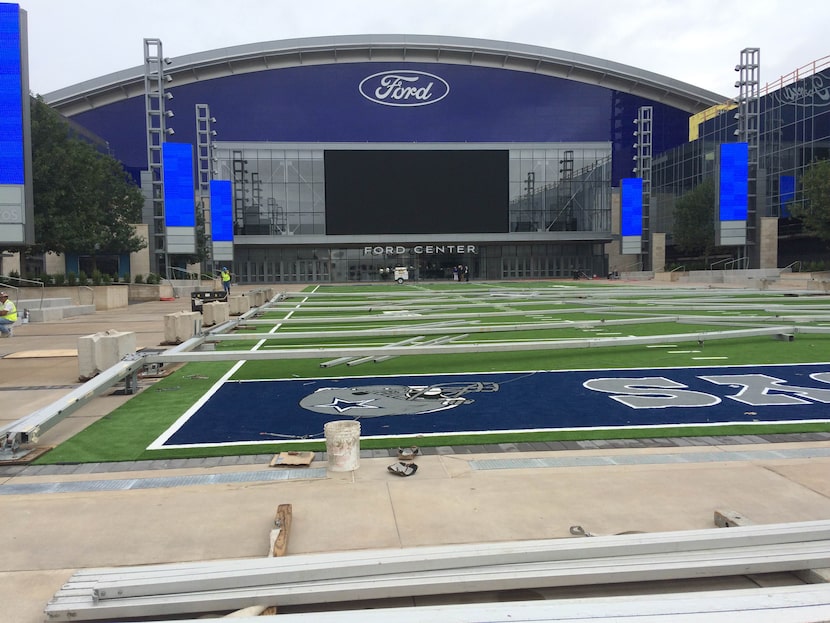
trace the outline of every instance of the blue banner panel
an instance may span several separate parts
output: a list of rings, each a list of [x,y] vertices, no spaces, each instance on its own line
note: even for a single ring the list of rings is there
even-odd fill
[[[815,364],[644,369],[615,369],[547,372],[483,373],[226,382],[153,443],[152,448],[193,445],[215,445],[321,439],[325,423],[333,420],[360,419],[362,438],[474,432],[633,428],[663,426],[740,424],[806,421],[827,422],[830,417],[830,363]]]
[[[620,180],[621,186],[621,236],[642,236],[643,228],[643,186],[641,178],[625,178]]]
[[[20,10],[18,4],[0,4],[0,184],[24,185],[23,107],[21,67],[21,49]]]
[[[247,73],[167,87],[176,98],[170,104],[174,111],[192,110],[196,104],[210,101],[211,114],[222,122],[222,135],[240,141],[311,142],[407,143],[482,142],[602,142],[611,140],[612,91],[603,87],[521,71],[438,63],[374,62],[295,67]],[[131,166],[146,166],[145,111],[143,97],[139,96],[74,115],[73,119],[109,141],[117,156]],[[376,77],[379,72],[408,78],[417,73],[434,75],[434,80],[416,83],[410,97],[393,100],[414,105],[388,105],[398,91],[393,91],[386,100],[378,82],[370,87],[367,79]],[[176,140],[196,143],[195,126],[176,127]],[[681,127],[688,132],[688,112],[683,115]]]
[[[162,155],[164,171],[163,180],[164,185],[165,223],[166,227],[195,227],[195,209],[193,159],[193,148],[191,144],[177,143],[165,143],[162,147]]]
[[[211,237],[214,242],[228,242],[233,241],[232,187],[232,182],[224,180],[211,180],[210,185],[211,231]]]
[[[780,217],[790,217],[789,204],[795,199],[796,183],[796,178],[792,175],[780,175],[779,180]]]
[[[747,217],[748,195],[748,143],[725,143],[720,145],[719,172],[719,221],[745,221]]]

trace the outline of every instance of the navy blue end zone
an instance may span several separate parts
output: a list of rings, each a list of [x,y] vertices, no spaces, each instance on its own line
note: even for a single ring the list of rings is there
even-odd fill
[[[323,438],[324,423],[340,419],[359,419],[362,438],[419,435],[601,428],[732,424],[808,421],[830,421],[830,363],[789,365],[500,373],[248,381],[228,381],[219,386],[213,395],[182,418],[149,448],[264,443]]]

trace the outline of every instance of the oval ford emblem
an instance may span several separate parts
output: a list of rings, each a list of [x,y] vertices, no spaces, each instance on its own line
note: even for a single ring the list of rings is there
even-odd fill
[[[382,105],[403,107],[420,106],[436,103],[447,96],[450,90],[449,84],[443,79],[433,74],[412,70],[391,70],[371,75],[365,78],[360,82],[359,89],[361,94],[371,101]]]

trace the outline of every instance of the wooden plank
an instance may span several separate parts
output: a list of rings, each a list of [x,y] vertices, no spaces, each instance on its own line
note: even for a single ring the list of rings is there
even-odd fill
[[[683,555],[679,552],[669,551],[659,554],[556,561],[541,563],[495,565],[466,570],[448,569],[418,573],[398,573],[337,580],[331,579],[219,590],[134,597],[96,601],[91,597],[85,605],[74,600],[67,608],[57,600],[51,600],[44,611],[51,621],[99,620],[113,618],[168,616],[186,613],[232,610],[265,603],[274,603],[287,606],[490,591],[696,578],[778,572],[830,565],[830,541],[813,542],[695,551]]]
[[[282,504],[278,506],[275,519],[275,526],[279,529],[279,533],[274,541],[269,556],[276,557],[284,556],[286,552],[292,517],[292,504]]]
[[[285,452],[282,452],[274,456],[268,465],[272,467],[279,466],[306,466],[310,465],[314,457],[314,452],[289,451]]]

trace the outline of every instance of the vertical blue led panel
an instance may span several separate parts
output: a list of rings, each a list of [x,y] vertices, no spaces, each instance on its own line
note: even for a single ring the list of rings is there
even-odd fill
[[[224,262],[233,262],[233,223],[232,182],[225,180],[211,180],[210,186],[211,229],[212,249],[212,256],[215,261]]]
[[[0,5],[0,184],[23,185],[25,180],[24,169],[23,116],[23,98],[21,68],[21,47],[20,10],[17,4],[4,4]]]
[[[162,150],[165,221],[167,249],[168,253],[190,254],[195,253],[195,201],[193,161],[193,148],[191,144],[177,143],[163,143]]]
[[[31,144],[26,14],[17,4],[0,3],[0,244],[14,245],[34,243],[33,190],[31,180]]]
[[[719,172],[719,191],[718,195],[719,207],[719,221],[746,221],[747,217],[748,197],[748,143],[726,143],[720,145]]]
[[[162,150],[164,177],[163,175],[165,211],[165,223],[167,227],[195,227],[195,207],[193,161],[193,150],[192,145],[179,143],[164,143]]]
[[[796,180],[795,176],[789,175],[783,175],[779,177],[780,217],[790,217],[789,204],[794,201],[795,197],[796,184]]]
[[[641,178],[623,178],[621,181],[621,234],[624,236],[641,236],[643,232],[643,186]]]
[[[212,180],[210,183],[210,195],[212,240],[220,242],[224,242],[233,241],[232,206],[232,189],[231,182],[226,180]]]
[[[642,254],[643,215],[643,180],[639,178],[624,178],[620,180],[621,186],[621,254]]]
[[[717,171],[716,215],[716,245],[721,246],[742,246],[747,244],[748,184],[749,161],[748,143],[742,143],[726,143],[719,145],[716,161]]]

